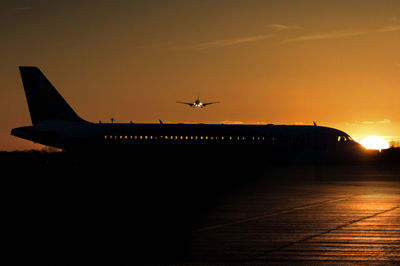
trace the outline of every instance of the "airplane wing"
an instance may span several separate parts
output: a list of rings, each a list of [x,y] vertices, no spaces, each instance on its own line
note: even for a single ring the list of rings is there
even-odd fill
[[[209,102],[207,103],[203,103],[202,105],[204,106],[212,104],[221,103],[219,102]]]
[[[193,107],[194,104],[193,103],[183,102],[175,102],[177,103],[189,105],[189,106]]]

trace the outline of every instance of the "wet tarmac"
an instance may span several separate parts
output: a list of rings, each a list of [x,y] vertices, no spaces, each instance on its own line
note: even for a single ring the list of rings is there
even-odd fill
[[[366,164],[354,165],[269,165],[254,169],[210,168],[178,168],[168,163],[154,167],[135,168],[109,169],[98,171],[92,165],[84,168],[74,165],[62,158],[62,165],[47,160],[42,164],[39,158],[33,168],[20,168],[18,172],[2,179],[4,201],[2,234],[3,250],[2,260],[6,262],[34,261],[75,263],[80,262],[100,262],[134,264],[325,264],[400,264],[400,167],[396,163],[373,165]],[[38,176],[26,176],[32,172],[41,174]]]

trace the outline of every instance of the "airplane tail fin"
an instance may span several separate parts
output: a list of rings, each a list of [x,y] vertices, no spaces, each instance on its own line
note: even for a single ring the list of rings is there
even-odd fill
[[[84,122],[84,120],[78,116],[75,112],[53,86],[39,69],[40,68],[29,66],[20,66],[19,68],[23,84],[28,105],[33,125],[35,125],[47,121],[56,121],[79,122]]]

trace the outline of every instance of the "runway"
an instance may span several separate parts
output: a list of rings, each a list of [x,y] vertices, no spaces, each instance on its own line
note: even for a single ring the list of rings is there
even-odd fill
[[[126,168],[106,167],[102,164],[83,166],[61,154],[41,157],[36,155],[34,162],[28,155],[17,160],[9,156],[14,163],[4,164],[15,168],[15,173],[2,179],[4,201],[2,234],[4,250],[3,261],[8,262],[34,261],[75,263],[80,262],[103,262],[133,264],[304,264],[400,264],[400,168],[396,163],[384,164],[332,165],[265,165],[251,169],[246,165],[240,168],[219,168],[215,165],[196,169],[197,163],[180,168],[173,164],[173,159],[162,165],[153,163],[134,168],[125,162]],[[16,167],[21,162],[28,167]]]
[[[236,198],[233,202],[226,202],[208,216],[203,226],[193,232],[190,245],[185,251],[187,262],[211,264],[216,263],[238,263],[248,264],[274,262],[288,263],[299,262],[310,263],[315,262],[356,263],[375,263],[400,262],[400,191],[398,182],[386,181],[358,181],[320,182],[289,185],[284,189],[273,186],[265,187],[261,186]]]

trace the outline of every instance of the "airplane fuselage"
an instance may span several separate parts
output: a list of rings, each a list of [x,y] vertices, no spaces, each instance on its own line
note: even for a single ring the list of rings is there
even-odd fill
[[[203,106],[203,104],[198,100],[196,100],[193,105],[194,108],[202,108]]]
[[[279,125],[235,125],[213,124],[142,124],[130,123],[124,124],[110,123],[101,123],[97,124],[86,122],[76,123],[55,122],[45,124],[18,128],[11,130],[13,135],[39,143],[70,151],[83,150],[97,150],[101,151],[120,150],[139,150],[143,147],[149,148],[168,149],[174,146],[185,147],[193,151],[203,151],[210,148],[221,151],[235,149],[256,151],[261,154],[276,155],[280,157],[291,156],[307,156],[318,153],[318,157],[325,154],[336,154],[340,151],[341,156],[361,149],[360,145],[354,141],[344,132],[331,128],[317,126]]]

